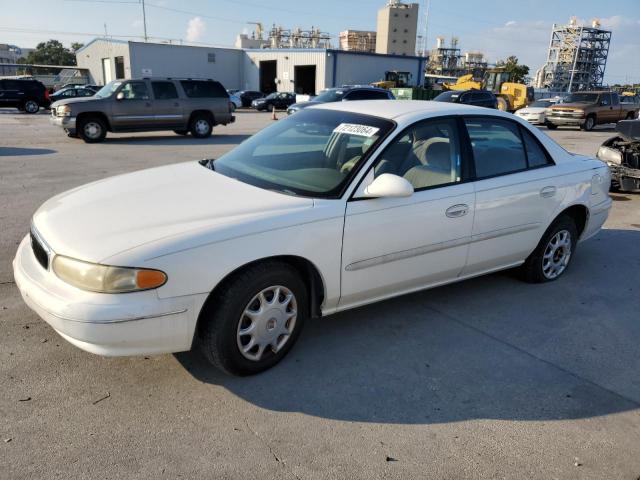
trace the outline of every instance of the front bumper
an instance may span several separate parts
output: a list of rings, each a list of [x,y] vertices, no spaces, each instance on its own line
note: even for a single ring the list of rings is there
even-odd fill
[[[570,116],[548,115],[546,117],[546,121],[555,125],[562,126],[566,125],[575,126],[581,126],[585,121],[585,117]]]
[[[516,114],[517,116],[531,124],[539,125],[545,123],[545,119],[544,115],[523,115],[525,114],[520,115]]]
[[[635,192],[640,191],[640,169],[636,169],[630,168],[624,165],[619,165],[608,163],[611,174],[612,184],[621,190]]]
[[[76,117],[68,116],[55,116],[51,115],[49,119],[50,124],[55,126],[60,127],[66,130],[75,130],[77,121],[76,122]]]
[[[160,299],[155,290],[121,294],[103,294],[83,291],[63,282],[52,272],[42,267],[37,261],[31,248],[29,235],[20,244],[13,263],[15,282],[26,304],[64,338],[75,346],[92,353],[109,356],[156,354],[190,350],[198,314],[206,298],[203,294],[174,298]]]

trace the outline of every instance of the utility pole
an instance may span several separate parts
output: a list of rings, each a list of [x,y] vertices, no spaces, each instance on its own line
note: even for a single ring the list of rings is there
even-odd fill
[[[144,35],[144,39],[146,43],[148,41],[147,32],[146,17],[145,4],[145,0],[141,0],[143,17]]]

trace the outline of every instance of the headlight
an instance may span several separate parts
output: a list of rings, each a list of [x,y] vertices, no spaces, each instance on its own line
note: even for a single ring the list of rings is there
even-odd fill
[[[71,108],[67,105],[63,105],[56,108],[56,115],[59,116],[70,116],[71,114]]]
[[[622,153],[619,151],[605,146],[601,146],[598,151],[597,158],[605,162],[610,164],[621,165],[622,161]]]
[[[103,293],[121,293],[153,289],[162,286],[167,280],[166,274],[158,270],[108,266],[86,262],[63,256],[57,255],[53,259],[52,269],[60,279],[80,289]]]

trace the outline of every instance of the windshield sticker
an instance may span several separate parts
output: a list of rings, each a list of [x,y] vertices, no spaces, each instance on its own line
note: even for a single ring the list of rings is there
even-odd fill
[[[345,123],[342,123],[333,130],[334,133],[341,133],[354,135],[367,137],[371,137],[376,134],[379,130],[379,128],[366,125]]]

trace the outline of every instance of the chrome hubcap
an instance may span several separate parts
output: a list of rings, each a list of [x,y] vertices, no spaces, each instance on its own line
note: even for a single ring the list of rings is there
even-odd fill
[[[205,120],[201,120],[196,121],[195,128],[199,135],[200,134],[206,134],[208,131],[209,127],[209,123]]]
[[[238,323],[237,332],[237,345],[242,355],[246,358],[253,361],[260,361],[267,350],[275,354],[282,349],[289,339],[295,327],[297,316],[297,305],[296,298],[290,290],[283,286],[272,286],[263,290],[252,298],[246,307]]]
[[[98,123],[94,122],[90,122],[84,125],[84,132],[87,137],[92,138],[96,138],[100,135],[101,131],[101,127]]]
[[[28,101],[25,105],[25,110],[30,113],[32,113],[38,110],[38,105],[34,102],[32,101]]]
[[[565,230],[561,230],[554,235],[549,242],[544,252],[542,268],[544,276],[549,279],[554,279],[561,275],[568,265],[571,255],[571,235],[569,231]]]

